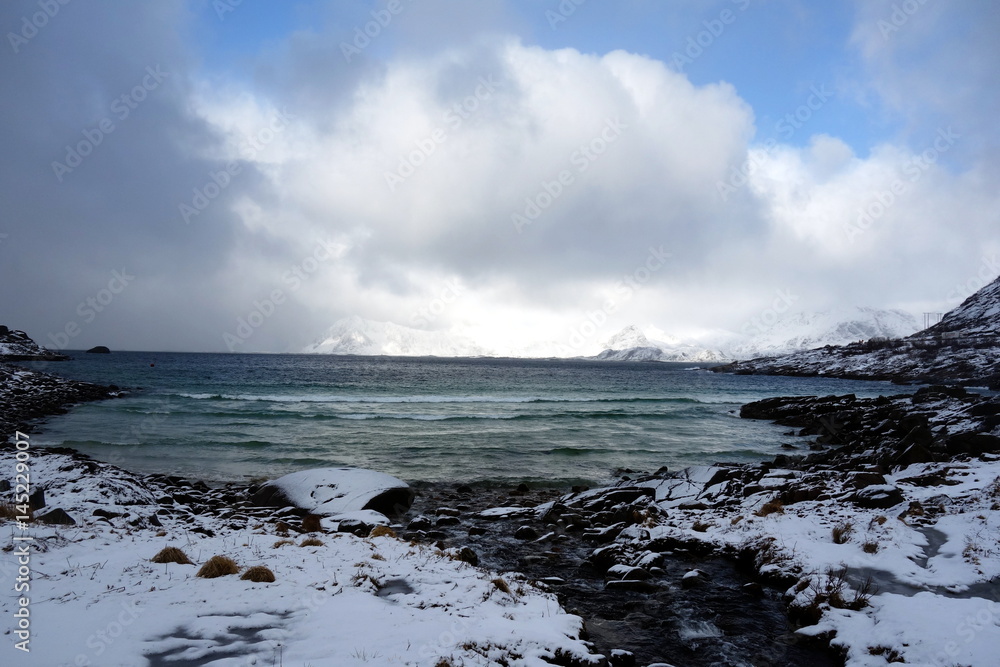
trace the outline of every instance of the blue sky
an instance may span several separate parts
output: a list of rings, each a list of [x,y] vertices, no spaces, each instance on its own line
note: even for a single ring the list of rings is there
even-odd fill
[[[281,352],[301,349],[341,318],[354,316],[464,334],[486,345],[565,345],[584,322],[601,320],[588,351],[628,325],[648,326],[691,340],[743,329],[783,294],[803,313],[867,306],[915,313],[946,311],[1000,270],[1000,136],[995,117],[1000,104],[1000,6],[993,0],[633,0],[628,2],[555,0],[400,0],[399,12],[350,58],[341,47],[389,6],[388,1],[161,0],[152,4],[99,0],[64,5],[27,37],[17,35],[38,11],[37,0],[0,3],[0,83],[14,94],[0,110],[0,126],[11,129],[0,162],[0,192],[8,211],[0,225],[0,296],[11,324],[49,342],[70,327],[77,347]],[[98,313],[78,306],[103,290],[117,270],[136,277]],[[432,318],[421,315],[444,294],[461,295]],[[623,290],[623,279],[646,273],[647,261],[658,267],[641,285]],[[233,331],[248,317],[260,322],[233,346]],[[122,96],[137,95],[127,120],[116,114]]]

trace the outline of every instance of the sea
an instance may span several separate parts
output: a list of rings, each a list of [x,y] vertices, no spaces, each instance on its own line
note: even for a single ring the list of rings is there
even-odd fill
[[[804,446],[784,427],[738,417],[741,404],[771,396],[855,394],[861,397],[900,393],[900,388],[883,382],[715,374],[696,364],[651,362],[627,363],[569,360],[408,358],[298,355],[117,352],[107,355],[73,352],[73,361],[46,363],[43,370],[66,377],[117,386],[129,391],[125,398],[83,404],[50,419],[32,439],[34,446],[67,446],[135,472],[169,474],[216,483],[270,479],[296,470],[329,466],[361,467],[381,471],[411,482],[560,487],[609,483],[625,471],[646,472],[719,462],[763,461],[783,451],[782,443]]]

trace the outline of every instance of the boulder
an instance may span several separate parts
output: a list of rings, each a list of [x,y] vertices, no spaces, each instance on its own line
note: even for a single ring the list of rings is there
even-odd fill
[[[319,468],[292,473],[263,484],[253,495],[252,500],[255,505],[277,507],[295,507],[317,515],[328,516],[361,510],[373,510],[387,516],[399,516],[408,510],[414,498],[414,492],[405,482],[386,474],[369,470],[349,468]]]
[[[904,497],[901,491],[896,487],[889,485],[873,485],[858,491],[851,495],[848,499],[859,507],[870,509],[884,509],[893,507],[904,501]]]
[[[99,354],[110,354],[110,349],[105,346],[96,346],[92,348],[87,350],[86,349],[86,353]]]

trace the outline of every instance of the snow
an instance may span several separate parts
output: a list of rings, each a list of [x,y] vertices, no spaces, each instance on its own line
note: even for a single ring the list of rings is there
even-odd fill
[[[447,332],[426,331],[393,323],[368,320],[356,316],[339,320],[319,339],[302,350],[303,353],[350,355],[362,355],[472,357],[488,355],[488,351],[464,337]]]
[[[395,489],[410,489],[408,484],[388,474],[370,470],[347,468],[319,468],[294,472],[268,482],[261,488],[261,492],[277,490],[294,506],[319,515],[332,516],[366,509],[371,502],[386,492]]]
[[[808,604],[817,587],[830,580],[829,573],[847,568],[844,597],[849,600],[870,574],[877,587],[869,605],[856,611],[825,606],[820,622],[797,631],[804,635],[833,635],[832,644],[846,651],[848,667],[887,665],[887,657],[898,656],[910,665],[994,665],[1000,648],[1000,518],[1000,462],[989,456],[982,459],[915,464],[886,475],[887,484],[867,487],[873,493],[899,488],[906,500],[889,509],[865,509],[845,500],[851,487],[838,491],[834,480],[824,500],[800,501],[762,517],[754,513],[775,494],[771,489],[739,499],[730,498],[717,509],[679,509],[685,502],[707,499],[718,485],[708,486],[718,469],[701,467],[679,473],[676,479],[645,483],[656,488],[656,501],[665,512],[655,527],[635,526],[626,529],[617,541],[634,545],[639,552],[649,540],[667,537],[708,542],[718,548],[740,549],[750,547],[761,557],[761,574],[789,576],[804,583],[786,591],[796,604]],[[795,481],[791,471],[771,470],[764,480]],[[832,538],[834,526],[851,526],[842,544]],[[930,477],[945,479],[946,483],[926,485]]]
[[[134,520],[153,511],[135,476],[102,463],[91,474],[67,454],[36,454],[30,461],[32,480],[45,481],[48,507],[62,507],[77,520],[77,526],[48,526],[32,522],[24,532],[8,521],[0,526],[13,537],[30,536],[30,626],[30,655],[15,648],[13,633],[0,646],[0,665],[140,665],[173,663],[231,667],[257,665],[437,665],[443,658],[456,665],[512,664],[541,667],[559,651],[584,663],[599,664],[580,637],[582,619],[563,612],[554,596],[533,587],[517,574],[500,575],[470,566],[437,549],[404,542],[393,537],[361,538],[342,533],[293,536],[289,544],[263,524],[236,531],[207,515],[198,521],[215,532],[211,537],[192,531],[192,519],[161,516],[162,528],[134,526]],[[255,584],[232,575],[209,579],[195,577],[198,567],[213,555],[229,555],[243,569],[260,564],[272,569],[276,582]],[[12,591],[19,558],[10,547],[0,553],[0,571],[9,592],[0,597],[0,614],[9,621],[19,603]],[[180,547],[197,565],[155,564],[149,559],[166,546]],[[0,451],[2,477],[13,482],[14,452]],[[96,508],[122,513],[121,518],[101,519],[91,515]],[[318,537],[323,546],[298,546],[306,536]],[[501,576],[512,592],[504,593],[494,580]]]

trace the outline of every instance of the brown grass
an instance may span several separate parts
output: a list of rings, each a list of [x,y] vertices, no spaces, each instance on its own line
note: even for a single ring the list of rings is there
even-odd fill
[[[272,548],[279,548],[283,546],[289,545],[293,545],[296,543],[292,540],[288,539],[282,539],[275,542],[272,546]]]
[[[181,549],[174,547],[166,547],[149,560],[155,563],[171,563],[191,565],[194,564]]]
[[[771,514],[777,513],[782,514],[784,513],[784,504],[778,499],[774,499],[764,504],[760,509],[755,512],[755,515],[759,517],[765,517]]]
[[[397,536],[394,530],[387,526],[380,525],[376,525],[372,530],[369,535],[370,538],[385,536],[396,538]]]
[[[0,502],[0,519],[16,519],[25,515],[17,510],[16,504],[5,502]],[[33,512],[29,509],[27,521],[33,521]]]
[[[853,531],[853,524],[849,522],[844,522],[833,527],[832,532],[832,539],[835,544],[843,544],[848,542]]]
[[[265,566],[259,566],[261,565],[248,568],[239,579],[246,580],[256,583],[270,583],[275,581],[275,577],[272,571]]]
[[[321,517],[313,514],[307,514],[302,519],[301,527],[304,532],[322,532]]]
[[[879,551],[879,547],[878,543],[872,540],[870,540],[863,543],[862,548],[864,552],[870,554],[874,554]]]
[[[314,537],[310,537],[305,539],[298,545],[299,547],[320,546],[325,546],[324,542]]]
[[[492,580],[491,582],[497,589],[506,594],[511,595],[511,590],[509,586],[504,579],[498,577]]]
[[[692,530],[698,532],[705,532],[714,525],[711,523],[698,520],[694,522],[692,526]]]
[[[235,561],[225,556],[216,555],[209,559],[199,570],[195,576],[205,578],[215,578],[239,573],[239,567]]]

